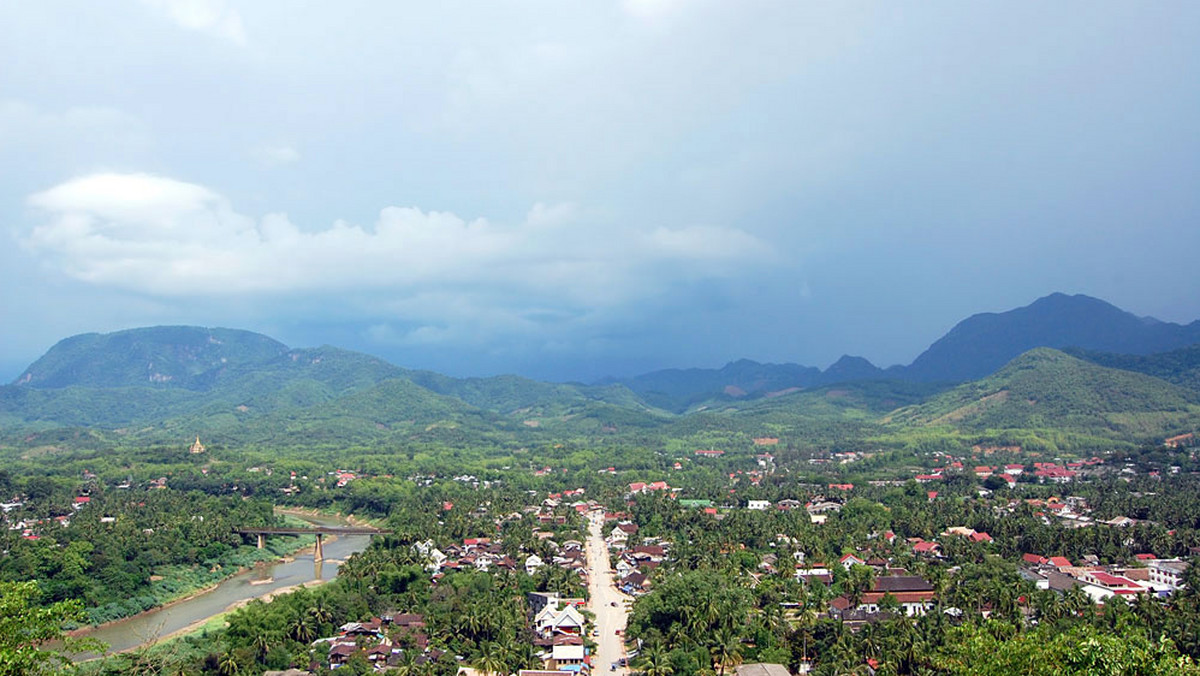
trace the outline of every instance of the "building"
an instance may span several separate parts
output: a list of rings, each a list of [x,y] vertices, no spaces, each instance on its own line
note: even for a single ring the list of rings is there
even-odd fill
[[[1178,559],[1157,559],[1148,562],[1149,578],[1152,583],[1168,587],[1174,592],[1184,587],[1184,577],[1189,564]]]

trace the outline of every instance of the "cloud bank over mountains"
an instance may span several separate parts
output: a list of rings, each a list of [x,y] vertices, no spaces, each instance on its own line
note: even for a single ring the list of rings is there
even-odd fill
[[[828,365],[846,352],[880,364],[907,363],[963,316],[1017,307],[1053,291],[1088,294],[1166,321],[1200,317],[1196,186],[1200,169],[1200,3],[1171,0],[1147,8],[1113,0],[1077,4],[851,3],[685,0],[306,3],[283,0],[127,0],[107,3],[0,2],[0,239],[0,318],[0,380],[65,335],[160,324],[243,327],[298,345],[332,343],[379,354],[398,363],[469,375],[515,372],[545,378],[582,378],[750,359]]]
[[[515,317],[580,315],[670,293],[674,286],[729,276],[752,264],[760,268],[773,260],[768,244],[740,229],[699,226],[672,228],[632,224],[617,227],[591,222],[574,205],[534,205],[520,222],[509,224],[410,207],[384,206],[375,222],[366,226],[338,221],[322,229],[301,228],[281,212],[256,218],[238,212],[228,199],[204,186],[155,175],[103,173],[77,178],[29,196],[28,202],[42,218],[21,240],[27,250],[62,273],[89,284],[119,289],[153,297],[182,299],[235,297],[268,306],[287,296],[317,294],[334,301],[348,292],[371,297],[391,311],[404,305],[409,319],[418,318],[451,328],[474,310],[482,315],[502,311]]]

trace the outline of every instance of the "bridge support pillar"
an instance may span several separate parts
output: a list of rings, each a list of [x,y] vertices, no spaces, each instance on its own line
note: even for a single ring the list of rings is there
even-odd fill
[[[266,535],[260,532],[257,536],[257,549],[261,549],[265,548],[265,541]]]
[[[321,533],[316,533],[316,541],[314,551],[314,561],[319,562],[323,561],[323,547],[322,543],[323,541]]]

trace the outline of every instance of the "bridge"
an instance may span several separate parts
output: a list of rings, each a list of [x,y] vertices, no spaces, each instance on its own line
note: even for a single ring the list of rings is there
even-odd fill
[[[314,549],[314,562],[323,562],[323,536],[327,534],[334,535],[381,535],[392,534],[394,530],[365,527],[315,526],[316,527],[293,528],[286,527],[268,528],[235,528],[234,533],[248,535],[252,534],[257,536],[257,548],[262,549],[265,545],[265,539],[267,535],[278,535],[282,534],[295,535],[312,534],[316,536],[316,541]]]

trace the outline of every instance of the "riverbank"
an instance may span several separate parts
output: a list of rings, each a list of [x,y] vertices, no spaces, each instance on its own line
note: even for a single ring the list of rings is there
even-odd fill
[[[196,566],[170,566],[160,571],[166,575],[152,575],[152,588],[139,597],[157,601],[135,612],[99,622],[90,623],[67,632],[68,636],[82,636],[132,620],[149,613],[158,612],[195,599],[211,592],[230,579],[257,569],[293,560],[294,556],[313,546],[315,538],[311,536],[288,536],[287,547],[269,547],[263,551],[246,545],[236,550],[232,550],[224,563],[220,565],[220,574],[199,584],[188,585],[178,590],[164,592],[163,588],[178,584],[180,579],[196,575],[211,576],[214,571],[197,572]],[[285,511],[276,509],[277,513],[292,517],[302,525],[311,523],[299,514],[289,514]],[[91,614],[102,613],[108,606],[90,609]],[[251,561],[238,561],[250,557]]]
[[[310,546],[289,550],[288,555],[277,557],[274,561],[247,568],[215,585],[207,585],[161,607],[116,621],[75,631],[73,635],[87,636],[107,643],[114,654],[160,643],[167,637],[179,637],[223,626],[219,618],[254,599],[270,599],[298,588],[315,586],[333,579],[342,561],[368,546],[369,536],[345,535],[325,538],[325,561],[318,563],[313,560]],[[344,517],[309,511],[288,509],[289,516],[317,526],[356,525]],[[93,656],[79,656],[83,660]]]
[[[160,637],[152,643],[128,648],[109,654],[119,654],[131,652],[144,648],[162,648],[175,641],[208,631],[214,631],[225,628],[227,624],[226,617],[254,601],[270,602],[277,597],[303,589],[309,589],[321,586],[334,580],[329,580],[314,580],[273,590],[257,598],[240,600],[231,604],[223,611],[210,617],[196,621],[182,628],[164,635]]]

